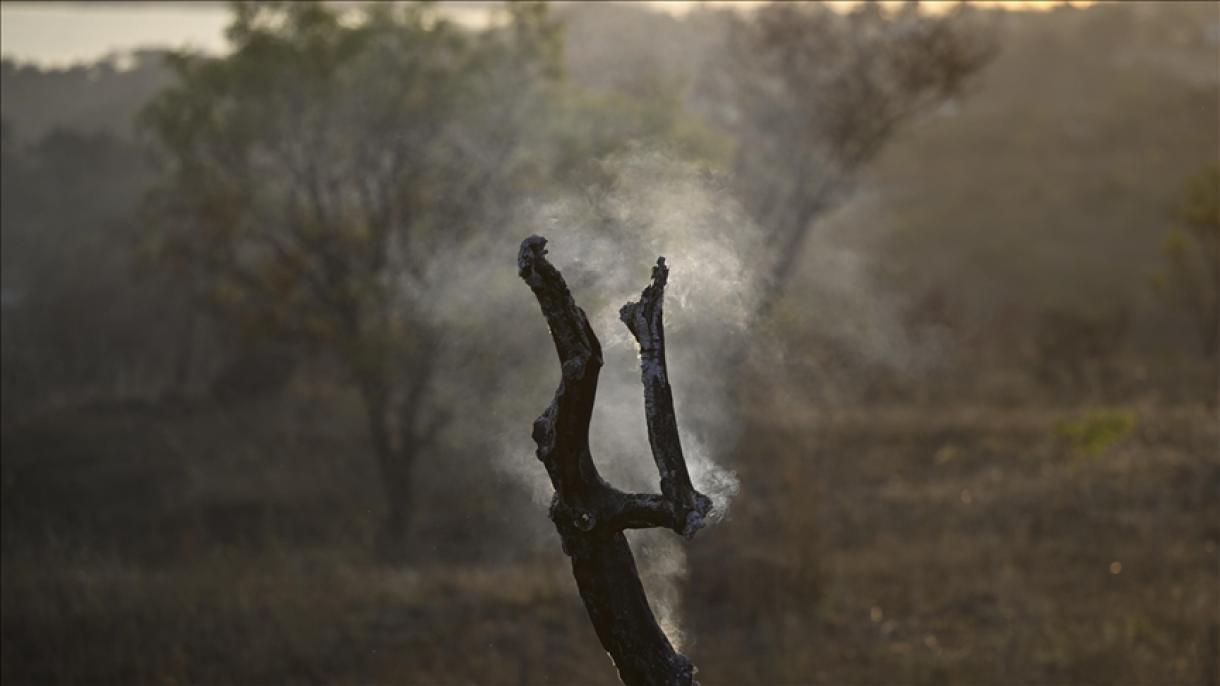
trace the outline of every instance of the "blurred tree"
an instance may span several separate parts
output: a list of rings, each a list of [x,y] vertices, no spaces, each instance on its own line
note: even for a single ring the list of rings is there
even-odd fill
[[[1181,203],[1172,213],[1180,225],[1172,229],[1162,245],[1167,265],[1153,280],[1154,289],[1167,300],[1185,307],[1190,313],[1198,329],[1203,355],[1211,357],[1220,355],[1220,165],[1212,165],[1191,178]]]
[[[163,363],[155,348],[164,340],[160,318],[167,304],[157,285],[134,278],[131,255],[138,233],[133,210],[153,177],[141,148],[108,133],[82,133],[56,129],[29,145],[17,138],[5,119],[2,151],[3,163],[0,210],[0,253],[3,323],[3,394],[6,413],[31,411],[56,397],[61,400],[108,395],[134,395],[157,383]]]
[[[475,33],[460,30],[424,4],[372,4],[353,9],[318,3],[240,3],[228,32],[234,52],[219,59],[181,53],[171,58],[178,82],[158,96],[141,116],[167,162],[167,179],[150,203],[162,219],[153,238],[156,250],[198,285],[210,304],[252,335],[310,346],[336,355],[360,392],[388,501],[384,536],[390,552],[405,534],[410,513],[412,470],[418,456],[429,450],[446,419],[427,398],[444,342],[437,324],[436,290],[451,274],[434,256],[456,250],[506,213],[514,196],[543,178],[545,163],[526,149],[550,87],[559,76],[559,32],[541,4],[513,4],[494,28]]]
[[[9,56],[0,60],[0,114],[9,121],[18,140],[28,143],[36,141],[57,129],[68,130],[80,133],[109,133],[125,141],[132,140],[134,116],[149,99],[170,82],[171,75],[165,64],[163,51],[154,49],[138,49],[124,54],[111,54],[91,63],[80,63],[62,68],[19,63]]]
[[[793,273],[811,223],[849,191],[859,171],[873,160],[904,124],[958,94],[966,80],[988,62],[995,50],[991,37],[971,22],[970,10],[960,7],[939,17],[921,11],[917,3],[908,3],[891,13],[876,3],[864,3],[847,13],[816,3],[769,3],[750,17],[736,19],[730,28],[723,82],[711,87],[727,91],[730,104],[723,117],[740,139],[734,168],[741,198],[770,239],[774,256],[770,300],[777,296]]]
[[[654,74],[654,80],[646,84],[637,84],[639,92],[629,94],[620,92],[598,93],[574,87],[565,87],[547,125],[556,178],[567,179],[582,187],[609,182],[598,167],[599,163],[628,146],[651,150],[660,149],[676,158],[695,160],[717,169],[725,169],[732,161],[732,138],[710,127],[684,107],[681,101],[682,85],[675,79],[665,79]]]

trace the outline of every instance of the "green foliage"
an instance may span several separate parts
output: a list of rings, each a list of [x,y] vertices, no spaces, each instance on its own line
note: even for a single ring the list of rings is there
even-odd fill
[[[1066,442],[1072,454],[1079,457],[1095,458],[1130,437],[1138,423],[1138,414],[1130,410],[1095,409],[1084,413],[1075,419],[1061,419],[1055,422],[1053,430],[1056,437]]]
[[[685,156],[727,161],[727,141],[684,113],[679,97],[590,96],[561,84],[562,34],[542,4],[509,4],[489,29],[471,33],[452,24],[427,4],[373,4],[357,9],[338,9],[322,3],[238,3],[228,33],[234,52],[220,59],[181,52],[171,59],[178,81],[148,105],[141,118],[163,156],[168,178],[152,199],[154,226],[148,253],[169,262],[194,283],[199,295],[250,334],[319,344],[336,353],[359,380],[394,378],[426,364],[421,352],[433,349],[426,341],[437,336],[427,300],[440,275],[429,263],[438,255],[489,235],[523,193],[538,195],[581,176],[597,160],[635,140],[668,147]],[[657,82],[654,96],[668,93],[667,85]]]
[[[150,104],[141,117],[166,160],[169,177],[153,201],[159,221],[154,241],[161,253],[192,273],[211,303],[254,333],[320,343],[335,350],[360,379],[393,374],[426,326],[420,294],[427,290],[428,261],[437,250],[458,245],[502,210],[519,187],[544,173],[533,157],[521,153],[558,70],[556,28],[540,5],[511,6],[503,26],[473,35],[458,29],[425,5],[372,5],[354,11],[316,3],[241,3],[227,32],[235,51],[222,59],[182,53],[172,59],[178,81]],[[417,295],[402,303],[403,292]]]
[[[696,151],[707,141],[672,97],[652,103],[588,99],[562,86],[561,32],[543,4],[508,4],[487,29],[471,31],[452,24],[433,6],[423,3],[348,5],[267,2],[237,4],[228,34],[234,50],[222,58],[180,53],[171,60],[178,81],[149,104],[141,118],[163,158],[166,177],[149,202],[152,231],[146,252],[172,266],[198,297],[244,334],[324,353],[338,362],[363,397],[391,511],[387,533],[403,532],[415,454],[428,450],[450,414],[438,397],[446,390],[433,383],[444,361],[461,357],[478,336],[457,336],[459,313],[446,299],[464,255],[485,243],[519,239],[502,236],[522,196],[542,197],[592,160],[639,138]]]

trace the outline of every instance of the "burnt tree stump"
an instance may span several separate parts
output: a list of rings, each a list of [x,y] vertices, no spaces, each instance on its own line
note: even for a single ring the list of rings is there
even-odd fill
[[[601,347],[583,311],[575,303],[561,273],[546,260],[545,238],[533,235],[522,242],[518,258],[519,273],[535,294],[548,324],[563,373],[552,403],[533,424],[533,439],[555,490],[549,513],[571,562],[579,592],[601,643],[612,658],[622,681],[629,686],[694,684],[694,668],[689,659],[675,651],[650,610],[624,529],[666,527],[689,539],[702,527],[713,503],[692,486],[680,443],[665,357],[662,304],[668,272],[663,256],[652,270],[652,279],[637,302],[627,302],[619,314],[639,344],[647,429],[651,450],[660,474],[660,494],[624,494],[600,477],[590,452],[588,433],[602,361]]]

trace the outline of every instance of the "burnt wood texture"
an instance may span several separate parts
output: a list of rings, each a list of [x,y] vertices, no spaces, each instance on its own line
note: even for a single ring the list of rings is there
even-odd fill
[[[649,607],[624,530],[630,528],[666,527],[689,539],[703,526],[713,503],[693,488],[681,448],[665,358],[662,304],[669,269],[660,257],[638,302],[626,303],[619,314],[639,344],[647,429],[651,450],[659,471],[661,494],[628,494],[613,487],[600,477],[590,452],[588,432],[603,360],[600,346],[583,310],[577,306],[560,272],[546,260],[546,238],[531,236],[522,242],[518,258],[519,273],[536,296],[551,333],[561,366],[561,379],[553,401],[532,426],[539,459],[543,462],[555,490],[550,513],[571,563],[578,589],[601,643],[612,658],[622,681],[629,686],[694,684],[694,668],[689,659],[674,650]]]

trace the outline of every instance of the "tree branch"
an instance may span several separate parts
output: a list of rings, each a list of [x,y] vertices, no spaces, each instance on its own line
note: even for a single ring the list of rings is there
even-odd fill
[[[588,431],[602,359],[601,348],[588,323],[586,315],[575,303],[561,275],[545,258],[546,239],[534,235],[523,242],[518,257],[519,274],[534,292],[549,326],[562,369],[562,379],[550,407],[534,423],[533,437],[538,445],[538,456],[545,464],[559,498],[568,506],[589,509],[597,499],[597,492],[604,485],[593,464],[588,445]]]
[[[613,499],[609,506],[599,512],[599,519],[607,528],[617,531],[628,529],[655,528],[668,528],[685,536],[686,517],[675,509],[669,499],[662,495],[650,494],[635,494],[617,493],[617,497]]]
[[[620,309],[620,317],[639,343],[642,381],[644,386],[645,408],[650,446],[661,477],[661,493],[671,504],[682,527],[674,529],[689,539],[702,525],[712,506],[710,499],[693,488],[682,451],[667,368],[662,312],[664,290],[669,273],[662,256],[652,271],[652,283],[642,292],[639,302],[629,302]]]
[[[665,527],[689,537],[701,527],[712,502],[692,488],[682,455],[665,363],[661,303],[667,272],[661,259],[640,302],[623,307],[623,317],[641,345],[647,421],[651,446],[661,477],[662,494],[626,494],[610,486],[598,474],[589,450],[588,431],[602,359],[600,346],[583,311],[575,303],[560,273],[546,259],[545,239],[534,235],[522,242],[518,258],[519,273],[533,291],[550,328],[563,373],[552,404],[534,423],[533,437],[556,492],[550,512],[571,563],[580,594],[603,647],[612,656],[622,681],[629,685],[694,685],[692,662],[676,652],[652,615],[623,529]]]

